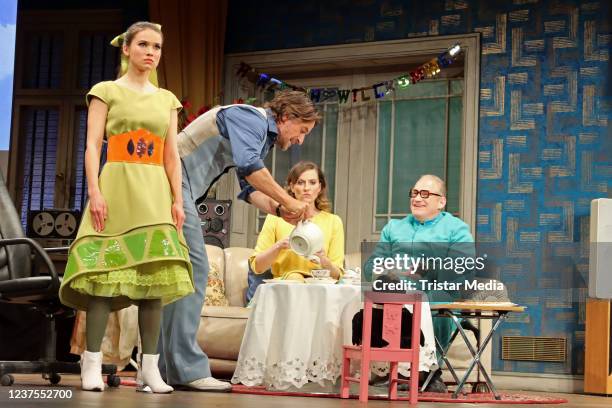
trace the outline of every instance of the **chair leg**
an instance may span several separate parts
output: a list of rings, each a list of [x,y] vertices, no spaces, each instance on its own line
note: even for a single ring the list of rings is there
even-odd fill
[[[343,349],[343,361],[341,377],[341,388],[340,397],[345,399],[349,397],[350,383],[347,379],[350,375],[350,365],[351,359],[346,357],[347,352]]]
[[[416,404],[418,399],[418,390],[419,392],[418,385],[419,373],[418,360],[415,365],[414,359],[411,364],[410,373],[410,378],[409,401],[411,405]]]
[[[389,379],[389,400],[397,400],[398,376],[398,362],[390,362]]]
[[[360,374],[359,389],[359,402],[368,402],[369,373],[370,375],[370,360],[364,357],[366,355],[362,355]]]

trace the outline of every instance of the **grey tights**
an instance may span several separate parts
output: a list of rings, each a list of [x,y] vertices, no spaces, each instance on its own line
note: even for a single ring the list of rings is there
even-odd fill
[[[142,345],[142,354],[156,354],[159,335],[162,306],[161,299],[140,300],[138,307],[138,315],[139,329]],[[86,316],[86,334],[87,350],[91,352],[99,352],[105,331],[108,318],[111,308],[111,299],[104,297],[91,297],[89,302],[88,309]]]

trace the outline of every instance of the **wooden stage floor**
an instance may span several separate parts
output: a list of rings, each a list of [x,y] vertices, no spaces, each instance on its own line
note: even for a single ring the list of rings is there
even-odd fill
[[[15,375],[15,384],[11,387],[0,387],[0,407],[5,408],[21,407],[104,408],[118,407],[127,408],[171,407],[176,408],[201,408],[205,407],[226,408],[260,407],[273,408],[304,408],[308,407],[329,408],[364,407],[358,400],[344,400],[329,398],[271,396],[228,393],[211,393],[176,391],[172,394],[162,395],[136,393],[133,387],[123,386],[101,392],[85,392],[80,390],[80,381],[78,376],[70,375],[63,375],[62,382],[56,386],[51,386],[38,375]],[[417,406],[422,408],[437,407],[459,408],[468,406],[478,408],[523,407],[597,408],[612,407],[612,398],[574,394],[552,394],[556,396],[567,399],[570,403],[555,405],[507,405],[485,404],[435,403],[420,402]],[[19,399],[11,398],[11,392],[19,389],[51,389],[72,390],[72,397],[63,399]],[[409,405],[406,401],[369,401],[367,407],[379,407],[394,408],[405,407]],[[540,394],[532,391],[524,393],[535,395]]]

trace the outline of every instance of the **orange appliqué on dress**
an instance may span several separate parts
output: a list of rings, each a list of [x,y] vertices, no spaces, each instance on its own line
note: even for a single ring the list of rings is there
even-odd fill
[[[108,139],[107,162],[124,162],[163,165],[163,157],[164,141],[161,137],[154,134],[145,129],[137,129],[137,130],[111,136]]]

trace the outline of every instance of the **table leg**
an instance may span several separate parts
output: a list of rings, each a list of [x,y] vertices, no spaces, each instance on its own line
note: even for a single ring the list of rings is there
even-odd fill
[[[480,371],[483,375],[487,384],[493,393],[496,400],[500,400],[500,397],[496,390],[490,377],[480,360],[481,353],[483,352],[490,341],[494,333],[501,324],[506,319],[506,314],[502,313],[497,318],[491,330],[487,335],[485,339],[477,351],[473,348],[462,327],[461,327],[459,319],[453,314],[450,315],[464,340],[468,349],[472,355],[473,359],[457,388],[451,397],[456,398],[458,394],[464,386],[471,372],[476,365],[478,365]]]
[[[458,376],[455,371],[450,362],[446,356],[447,355],[449,350],[457,335],[459,333],[458,330],[455,330],[451,337],[451,338],[445,350],[444,351],[444,356],[443,358],[446,365],[450,372],[453,377],[454,381],[458,383],[459,379]]]
[[[455,371],[450,362],[446,357],[447,354],[458,333],[458,329],[455,329],[446,348],[443,347],[434,335],[434,339],[436,344],[436,348],[440,351],[440,358],[437,359],[437,364],[439,369],[443,368],[440,363],[443,361],[453,377],[456,383],[458,383],[459,379]],[[426,388],[431,381],[435,373],[436,372],[430,370],[429,374],[421,388],[421,392],[424,392]]]
[[[495,332],[507,317],[506,313],[502,313],[495,322],[492,328],[481,345],[478,351],[478,364],[481,371],[489,388],[494,395],[495,399],[498,400],[501,398],[497,392],[492,380],[488,373],[480,361],[480,356],[490,342]]]

